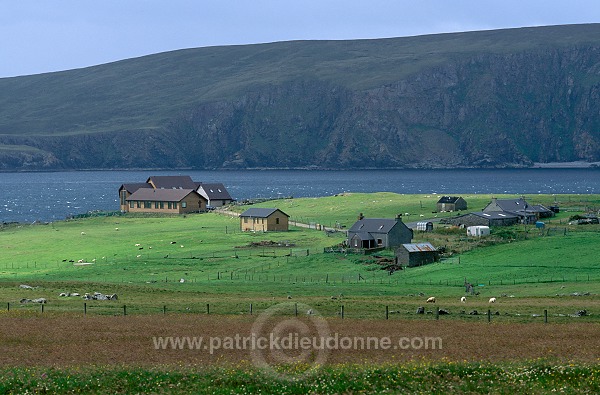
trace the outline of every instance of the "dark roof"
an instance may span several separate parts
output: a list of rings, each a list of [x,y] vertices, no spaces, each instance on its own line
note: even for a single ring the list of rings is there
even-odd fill
[[[158,189],[197,189],[197,183],[192,180],[190,176],[153,176],[147,179],[147,183],[154,185]]]
[[[193,189],[162,189],[144,188],[140,188],[135,192],[128,198],[125,200],[132,201],[154,201],[177,202],[181,201],[191,193],[201,196]]]
[[[518,198],[516,199],[496,199],[496,203],[503,211],[516,212],[525,210],[529,208],[528,203],[522,198]]]
[[[204,190],[209,199],[226,200],[232,200],[231,196],[225,187],[222,183],[200,183],[199,188]]]
[[[442,196],[438,201],[437,203],[456,203],[460,197],[452,196]]]
[[[388,233],[396,225],[397,221],[394,219],[370,218],[364,218],[357,221],[348,231],[357,233],[359,232],[378,233]]]
[[[511,212],[474,212],[469,214],[488,219],[501,219],[514,218],[518,218],[520,217],[516,214]]]
[[[152,188],[151,184],[145,183],[129,183],[127,184],[122,184],[119,190],[123,190],[124,188],[127,192],[131,193],[135,193],[134,192],[141,188]]]
[[[284,215],[288,217],[290,216],[286,214],[282,211],[276,208],[250,208],[243,212],[240,216],[242,217],[265,218],[266,218],[273,214],[274,212],[279,211]]]

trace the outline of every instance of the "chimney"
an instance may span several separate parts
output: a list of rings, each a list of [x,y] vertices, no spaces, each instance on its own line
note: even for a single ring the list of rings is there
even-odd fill
[[[360,220],[364,219],[364,217],[363,213],[359,213],[358,220]]]
[[[396,219],[397,222],[402,222],[402,214],[400,213],[398,214],[397,214],[395,219]]]

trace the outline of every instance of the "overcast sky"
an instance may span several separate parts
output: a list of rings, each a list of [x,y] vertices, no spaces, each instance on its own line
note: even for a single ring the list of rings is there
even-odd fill
[[[80,68],[149,54],[185,48],[307,39],[316,40],[396,37],[448,32],[482,30],[516,27],[600,22],[600,0],[369,0],[365,1],[349,0],[0,0],[0,78]]]

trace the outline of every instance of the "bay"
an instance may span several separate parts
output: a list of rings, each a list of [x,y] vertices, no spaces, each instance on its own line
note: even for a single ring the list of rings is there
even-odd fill
[[[185,171],[103,171],[0,173],[0,222],[47,222],[65,219],[69,216],[94,211],[115,211],[119,209],[118,190],[122,183],[144,182],[153,175],[188,175],[198,182],[222,182],[236,200],[258,198],[327,196],[345,192],[374,192],[385,191],[408,194],[507,194],[520,195],[543,194],[600,194],[600,168],[537,169],[462,169],[440,170],[359,170],[337,171],[302,170]]]

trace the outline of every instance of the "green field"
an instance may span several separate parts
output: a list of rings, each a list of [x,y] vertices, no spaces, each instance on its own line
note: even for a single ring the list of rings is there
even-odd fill
[[[236,323],[239,316],[246,326],[271,306],[290,302],[313,308],[336,328],[349,328],[363,334],[378,325],[396,325],[418,333],[420,327],[442,330],[448,325],[486,326],[502,333],[516,325],[545,330],[544,318],[564,335],[548,338],[548,359],[530,360],[516,349],[507,360],[504,356],[508,346],[500,341],[491,346],[492,359],[462,358],[461,347],[447,350],[450,359],[411,358],[401,363],[349,355],[347,364],[333,361],[303,380],[276,380],[246,361],[232,367],[226,360],[191,366],[187,359],[176,365],[171,359],[164,365],[117,362],[111,366],[48,365],[44,362],[23,366],[18,357],[2,356],[7,367],[0,368],[0,393],[307,393],[524,393],[547,393],[555,389],[567,393],[599,393],[597,341],[585,335],[576,339],[577,354],[563,341],[573,327],[594,331],[600,321],[600,271],[600,225],[568,226],[569,217],[600,206],[600,195],[526,196],[531,203],[560,204],[561,213],[546,223],[544,232],[530,225],[496,229],[483,241],[465,237],[464,230],[436,223],[433,233],[415,233],[415,239],[446,247],[445,258],[438,263],[397,271],[390,275],[379,263],[379,259],[393,257],[393,251],[381,251],[375,256],[323,252],[325,248],[340,243],[345,235],[294,226],[282,233],[251,233],[239,231],[239,218],[214,212],[182,216],[131,215],[101,216],[33,225],[5,225],[0,230],[0,320],[7,326],[30,327],[41,319],[51,327],[64,318],[72,325],[85,322],[94,327],[93,317],[105,327],[115,327],[114,316],[163,318],[185,333],[191,328],[177,322],[197,319],[209,325],[208,314],[216,320],[217,332],[221,321]],[[405,221],[456,215],[456,213],[434,213],[436,195],[400,195],[391,193],[351,194],[328,197],[278,200],[256,205],[262,207],[278,207],[291,216],[291,221],[349,228],[360,211],[367,217],[392,217],[400,211]],[[7,333],[0,335],[0,350],[14,354],[21,341],[29,358],[48,347],[34,328],[30,338],[16,339]],[[120,320],[113,346],[124,350],[134,337],[146,348],[148,339]],[[117,301],[85,301],[80,297],[59,297],[64,292],[118,294]],[[483,208],[492,195],[466,196],[471,211]],[[467,304],[458,301],[465,293],[464,280],[473,283],[478,295],[468,295]],[[48,304],[20,303],[20,299],[47,298]],[[436,305],[425,304],[428,295],[437,297]],[[280,365],[276,368],[294,372],[297,366]],[[414,314],[419,306],[426,306],[427,315]],[[479,346],[474,344],[466,355],[477,355]],[[437,308],[450,311],[450,315],[436,316]],[[488,304],[489,296],[499,298],[495,305]],[[68,350],[77,356],[80,352],[76,345]],[[523,335],[517,332],[511,341],[518,342]],[[458,333],[460,343],[471,335]],[[573,314],[584,309],[588,314],[578,317]],[[532,356],[546,355],[545,347]],[[58,341],[65,341],[58,333],[52,335]],[[291,308],[281,316],[295,314]],[[231,208],[241,212],[246,206]],[[452,346],[449,332],[445,339]]]

